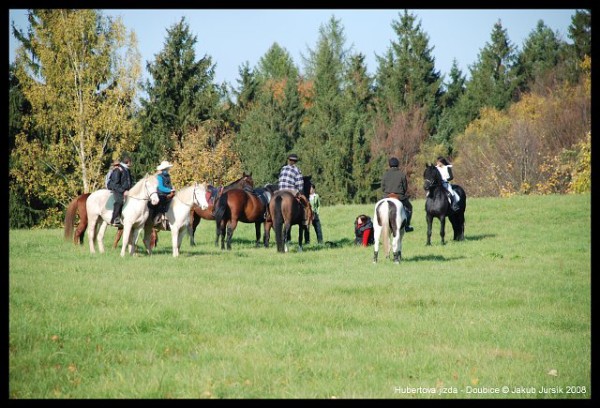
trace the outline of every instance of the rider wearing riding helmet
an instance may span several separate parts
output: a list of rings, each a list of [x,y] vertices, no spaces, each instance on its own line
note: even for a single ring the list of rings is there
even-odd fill
[[[410,224],[412,216],[412,205],[409,200],[407,176],[399,167],[399,160],[395,157],[391,157],[388,162],[389,168],[384,174],[381,184],[384,193],[384,197],[388,197],[395,198],[401,201],[406,212],[407,217],[405,227],[405,232],[411,232],[415,229]]]

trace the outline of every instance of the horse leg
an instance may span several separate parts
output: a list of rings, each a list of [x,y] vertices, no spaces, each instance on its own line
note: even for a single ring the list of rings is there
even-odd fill
[[[395,235],[392,240],[393,260],[395,264],[399,264],[400,263],[401,255],[401,240],[402,230],[403,229],[399,228],[395,230]]]
[[[95,252],[95,246],[94,242],[96,238],[97,232],[97,220],[93,219],[89,222],[88,242],[89,242],[90,253],[94,254]]]
[[[291,226],[292,225],[288,222],[284,222],[283,235],[283,242],[284,252],[287,253],[289,249],[288,248],[288,238],[290,234]]]
[[[130,242],[131,228],[132,226],[128,224],[129,225],[124,225],[122,235],[122,246],[120,254],[121,258],[125,256],[126,248],[128,248],[129,240]]]
[[[179,236],[179,231],[173,226],[171,226],[172,241],[172,245],[173,257],[178,257],[179,255],[179,248],[178,244]]]
[[[152,222],[148,222],[148,219],[147,221],[144,225],[144,237],[143,241],[146,248],[146,251],[148,255],[152,254],[153,245],[152,241],[156,241],[155,231],[153,227]]]
[[[430,215],[429,212],[426,216],[427,228],[427,241],[426,245],[429,246],[431,245],[432,225],[433,221],[433,215]]]
[[[378,257],[379,245],[381,230],[381,226],[379,226],[377,222],[374,222],[373,225],[374,231],[373,229],[374,237],[374,249],[373,262],[375,265],[378,261]],[[375,214],[373,220],[377,219]]]
[[[256,240],[255,245],[257,248],[260,247],[261,229],[261,222],[255,222],[255,224]]]
[[[119,242],[122,236],[123,232],[123,230],[121,229],[117,229],[117,234],[116,232],[115,238],[113,244],[113,248],[117,248]]]
[[[446,218],[443,214],[440,218],[440,231],[441,241],[442,245],[445,245],[445,224]]]
[[[238,223],[237,219],[232,218],[229,222],[227,226],[227,250],[231,250],[231,242],[233,234],[236,228]]]
[[[299,228],[298,247],[298,251],[301,252],[302,252],[303,237],[304,237],[305,230],[305,226],[301,224],[299,224]]]
[[[97,242],[99,250],[100,253],[104,253],[105,249],[103,244],[103,240],[104,234],[108,225],[108,224],[104,219],[99,229],[97,237]]]
[[[201,217],[192,209],[190,212],[190,220],[187,226],[188,233],[190,236],[190,246],[196,246],[194,237],[195,233],[195,232],[201,220]]]
[[[215,224],[216,228],[216,232],[215,237],[216,235],[215,242],[215,247],[218,247],[220,232],[220,226],[217,224]]]
[[[264,229],[263,244],[265,248],[268,248],[269,247],[270,235],[270,230],[272,226],[272,223],[268,221],[265,220],[264,225]]]
[[[87,228],[88,222],[86,218],[84,221],[80,215],[80,222],[77,228],[76,229],[74,237],[74,242],[80,245],[82,245],[84,240],[84,234]]]
[[[130,253],[132,256],[135,255],[136,250],[137,246],[137,242],[139,238],[139,235],[141,231],[141,228],[137,227],[133,227],[132,231],[131,242]]]
[[[180,251],[181,247],[183,240],[183,239],[187,231],[187,228],[178,227],[178,244],[177,249],[178,247],[178,254]]]

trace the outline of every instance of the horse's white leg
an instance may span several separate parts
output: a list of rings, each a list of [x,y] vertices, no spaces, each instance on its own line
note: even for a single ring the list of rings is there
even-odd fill
[[[130,255],[135,255],[135,253],[137,242],[139,238],[139,234],[141,230],[142,229],[138,227],[134,227],[132,235],[131,243],[130,248]]]
[[[108,223],[104,220],[102,220],[102,223],[100,227],[98,232],[97,239],[98,248],[100,253],[104,253],[105,251],[103,243],[103,240],[104,234],[108,225]]]
[[[88,239],[90,251],[90,253],[94,254],[95,252],[95,246],[94,242],[96,238],[97,232],[97,219],[94,217],[90,217],[88,220]]]
[[[130,224],[126,224],[123,228],[122,241],[122,247],[121,251],[120,256],[123,257],[125,256],[126,248],[128,248],[128,245],[130,240],[131,232],[131,226]]]
[[[179,253],[183,240],[184,237],[187,232],[187,228],[184,226],[180,226],[178,229],[179,233],[178,234],[178,244],[177,249],[178,247],[178,253]]]
[[[179,256],[178,237],[178,230],[177,232],[172,224],[170,227],[171,228],[172,240],[172,245],[173,257],[177,257]]]
[[[381,227],[377,222],[376,213],[373,219],[373,225],[374,231],[373,229],[374,237],[374,248],[373,263],[377,263],[378,259],[379,244],[380,242]]]

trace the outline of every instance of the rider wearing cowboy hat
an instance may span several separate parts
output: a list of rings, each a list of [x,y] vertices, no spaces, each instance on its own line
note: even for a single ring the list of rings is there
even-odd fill
[[[165,215],[169,208],[171,199],[172,199],[175,193],[175,189],[172,185],[169,169],[174,166],[168,161],[162,161],[156,169],[159,173],[157,175],[158,184],[157,189],[159,200],[155,210],[156,214],[155,224],[157,224],[167,218]]]

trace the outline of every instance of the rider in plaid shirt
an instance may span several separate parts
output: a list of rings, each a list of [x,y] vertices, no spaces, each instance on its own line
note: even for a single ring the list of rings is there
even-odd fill
[[[296,193],[302,193],[304,188],[304,183],[303,176],[300,170],[296,165],[298,158],[296,154],[290,154],[288,157],[288,164],[282,167],[279,177],[279,190],[292,190]]]

